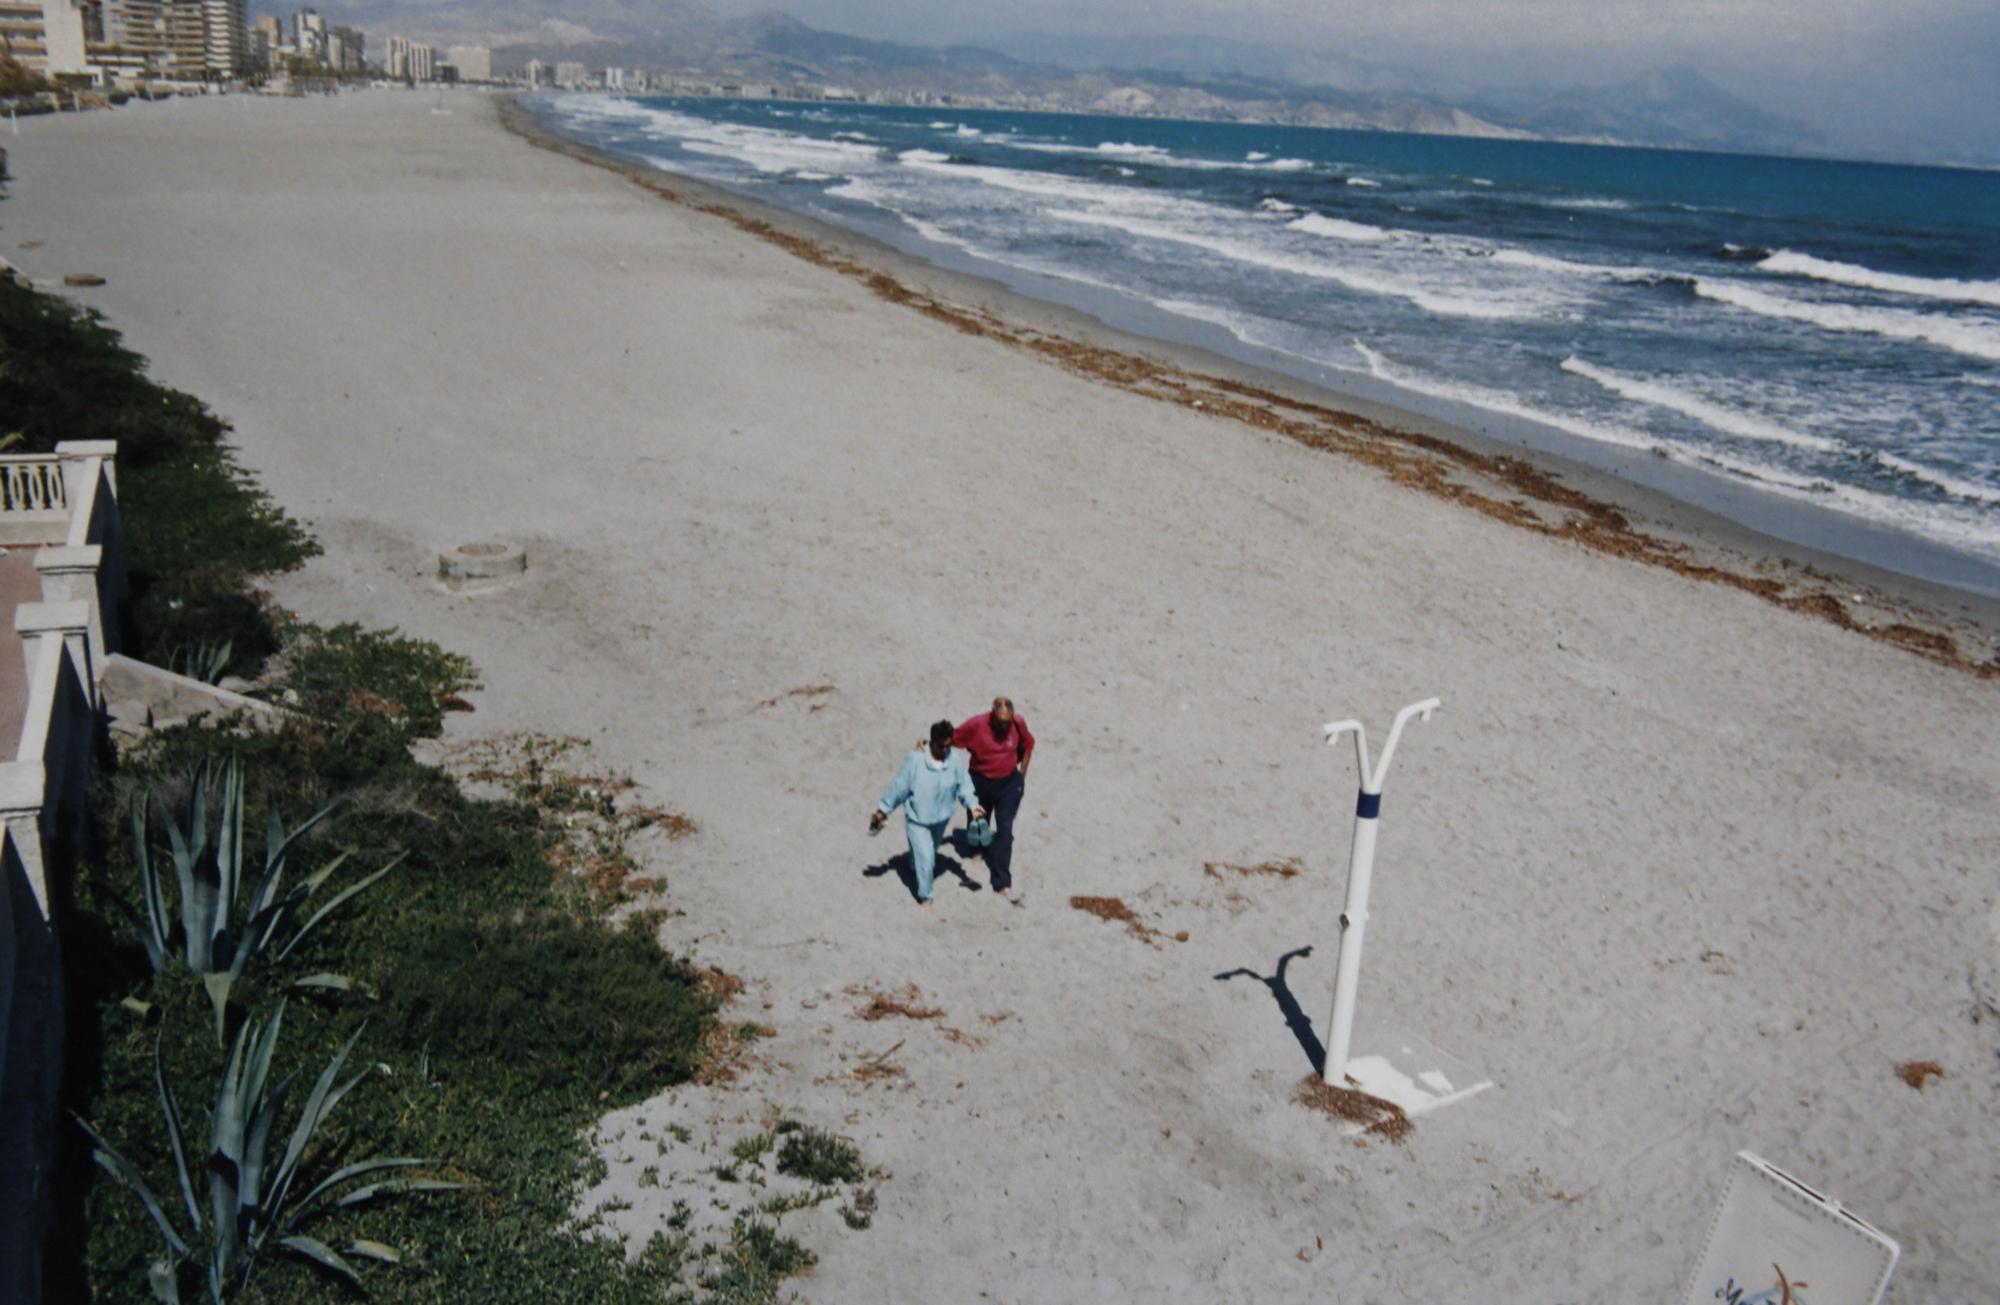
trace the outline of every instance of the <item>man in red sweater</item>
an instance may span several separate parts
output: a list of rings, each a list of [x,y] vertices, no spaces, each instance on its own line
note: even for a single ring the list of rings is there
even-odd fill
[[[979,801],[993,821],[993,843],[984,851],[993,889],[1006,900],[1019,904],[1012,888],[1011,859],[1014,820],[1023,797],[1025,778],[1036,743],[1024,719],[1017,715],[1010,697],[996,697],[989,712],[972,718],[957,727],[952,743],[970,753],[970,772]]]

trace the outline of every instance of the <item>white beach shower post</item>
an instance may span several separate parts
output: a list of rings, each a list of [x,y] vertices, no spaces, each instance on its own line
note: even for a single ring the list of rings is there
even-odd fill
[[[1352,1032],[1383,783],[1404,727],[1413,716],[1428,721],[1441,702],[1435,697],[1404,707],[1395,718],[1378,761],[1371,772],[1364,727],[1357,719],[1328,723],[1324,728],[1327,743],[1332,746],[1345,734],[1353,734],[1360,781],[1351,848],[1349,875],[1340,926],[1332,1019],[1321,1079],[1336,1086],[1342,1082],[1350,1060]]]

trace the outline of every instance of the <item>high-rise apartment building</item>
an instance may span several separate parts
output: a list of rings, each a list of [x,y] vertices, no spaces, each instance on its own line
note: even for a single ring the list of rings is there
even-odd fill
[[[485,46],[451,46],[445,52],[445,60],[457,69],[460,80],[478,82],[492,81],[492,64],[490,48]]]
[[[227,80],[243,76],[252,71],[246,7],[246,0],[200,0],[203,37],[202,74],[210,80]]]
[[[538,59],[531,59],[524,68],[523,76],[529,86],[536,87],[549,84],[551,76],[549,65]]]
[[[12,0],[0,3],[0,51],[31,69],[50,76],[79,75],[86,73],[85,7],[76,0]]]
[[[313,9],[307,8],[296,12],[293,22],[295,43],[300,57],[314,64],[326,63],[327,27],[323,16]]]
[[[437,52],[434,46],[421,43],[412,43],[409,49],[409,76],[413,82],[428,82],[436,77]]]
[[[358,73],[365,70],[365,34],[356,28],[345,26],[331,26],[327,34],[327,63],[334,71],[345,73]]]
[[[557,85],[566,88],[580,87],[587,84],[588,75],[584,65],[576,61],[560,61],[556,64],[555,79]]]

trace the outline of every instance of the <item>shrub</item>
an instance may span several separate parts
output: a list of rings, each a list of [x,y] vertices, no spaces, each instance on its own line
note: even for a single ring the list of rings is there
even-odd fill
[[[666,954],[643,926],[619,928],[557,911],[524,919],[442,920],[396,947],[379,979],[385,1018],[400,1045],[413,1050],[428,1047],[434,1065],[448,1075],[458,1061],[480,1060],[511,1081],[514,1091],[531,1096],[584,1092],[590,1100],[626,1104],[693,1075],[702,1031],[713,1010],[689,965]]]
[[[850,1144],[819,1129],[807,1127],[786,1135],[777,1160],[778,1172],[825,1185],[858,1181],[865,1175],[858,1150]]]
[[[309,709],[321,715],[336,715],[357,710],[370,711],[400,721],[412,737],[433,737],[441,732],[444,714],[460,705],[459,695],[479,686],[471,660],[426,641],[400,636],[395,629],[368,631],[353,623],[326,628],[300,623],[287,632],[282,683],[304,699]]]

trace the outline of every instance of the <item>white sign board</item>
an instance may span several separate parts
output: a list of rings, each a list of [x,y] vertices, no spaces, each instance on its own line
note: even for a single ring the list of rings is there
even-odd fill
[[[1696,1271],[1682,1302],[1689,1305],[1878,1305],[1899,1255],[1898,1244],[1825,1197],[1749,1152],[1738,1152],[1733,1162]]]

